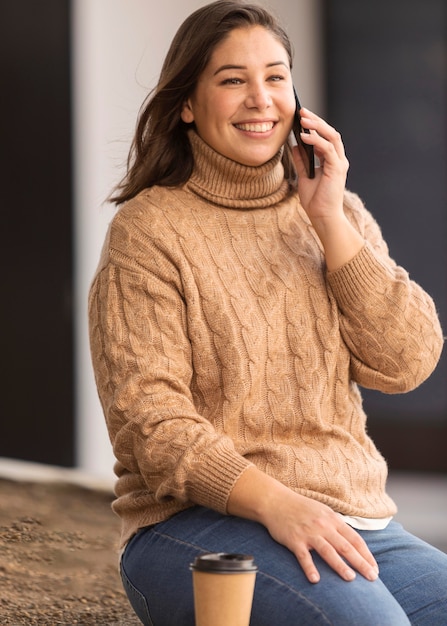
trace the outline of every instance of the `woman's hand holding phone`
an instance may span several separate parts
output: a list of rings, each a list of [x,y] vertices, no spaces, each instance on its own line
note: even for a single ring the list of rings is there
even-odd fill
[[[299,146],[293,148],[294,160],[298,175],[298,192],[300,201],[310,220],[324,248],[327,268],[334,271],[353,258],[364,245],[364,239],[348,220],[344,212],[343,204],[346,181],[349,165],[340,133],[321,118],[307,109],[300,108],[300,123],[303,129],[300,135],[302,143],[313,148],[314,153],[319,162],[319,166],[315,167],[314,178],[308,178],[306,161]]]

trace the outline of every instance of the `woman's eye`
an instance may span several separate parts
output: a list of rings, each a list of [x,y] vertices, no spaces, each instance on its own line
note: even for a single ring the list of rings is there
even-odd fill
[[[232,84],[236,85],[241,83],[242,82],[241,79],[233,77],[234,78],[228,78],[222,81],[222,84]]]
[[[269,78],[270,81],[275,82],[283,81],[284,79],[284,77],[280,75],[274,75]]]

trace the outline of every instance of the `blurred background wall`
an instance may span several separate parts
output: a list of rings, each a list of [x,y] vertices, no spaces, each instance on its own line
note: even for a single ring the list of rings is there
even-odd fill
[[[359,193],[380,224],[392,256],[434,297],[445,331],[447,327],[447,5],[445,0],[376,0],[372,3],[362,3],[355,0],[328,0],[325,6],[326,86],[328,113],[331,122],[342,132],[351,165],[347,185]],[[420,388],[406,395],[389,396],[375,392],[364,392],[365,407],[369,417],[369,431],[393,468],[447,471],[447,356],[445,352],[437,370]]]
[[[0,431],[0,456],[84,469],[98,475],[110,475],[113,459],[96,393],[88,349],[86,308],[88,287],[95,269],[106,229],[115,211],[104,199],[122,175],[139,107],[148,91],[155,85],[168,44],[184,17],[207,2],[179,0],[163,3],[147,0],[0,0],[0,37],[3,90],[0,102],[3,245],[0,250],[4,294],[0,311],[3,364]],[[365,5],[354,0],[272,0],[263,3],[279,15],[295,45],[294,77],[303,104],[326,116],[342,132],[351,164],[348,186],[360,194],[381,224],[392,254],[435,298],[444,324],[447,328],[447,212],[447,120],[446,11],[443,0],[396,0],[391,4],[381,0]],[[434,376],[418,390],[406,396],[364,395],[372,432],[393,468],[447,471],[447,364],[445,354]]]
[[[0,257],[2,295],[0,309],[1,387],[0,398],[0,456],[69,464],[76,461],[72,442],[75,428],[74,409],[73,276],[73,190],[71,110],[70,31],[69,6],[65,0],[45,0],[41,2],[0,0],[0,205],[1,234]]]

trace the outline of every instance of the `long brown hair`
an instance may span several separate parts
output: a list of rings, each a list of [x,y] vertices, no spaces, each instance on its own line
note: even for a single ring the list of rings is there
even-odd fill
[[[192,173],[193,158],[186,130],[191,126],[181,120],[181,111],[184,103],[194,91],[199,77],[207,65],[216,46],[236,28],[254,26],[262,26],[271,32],[285,48],[292,68],[292,46],[286,33],[274,16],[260,6],[239,1],[218,0],[195,11],[185,20],[176,33],[163,64],[158,84],[145,100],[141,109],[128,159],[127,174],[109,198],[118,205],[132,198],[144,189],[154,185],[169,186],[178,186],[186,182]],[[287,145],[284,151],[283,161],[286,177],[292,181],[294,174],[290,149]]]

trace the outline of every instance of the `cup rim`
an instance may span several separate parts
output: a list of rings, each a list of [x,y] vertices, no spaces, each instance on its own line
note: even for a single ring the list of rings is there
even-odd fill
[[[219,552],[217,553],[206,553],[198,556],[191,565],[191,569],[195,571],[212,572],[232,572],[236,573],[257,571],[257,567],[254,562],[254,556],[236,553],[229,553]]]

